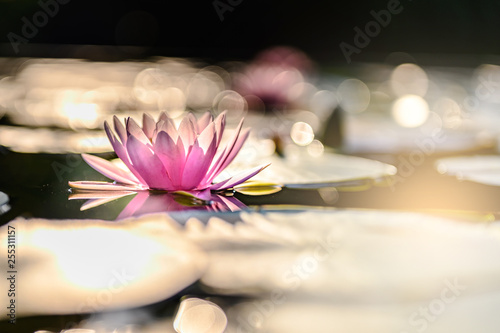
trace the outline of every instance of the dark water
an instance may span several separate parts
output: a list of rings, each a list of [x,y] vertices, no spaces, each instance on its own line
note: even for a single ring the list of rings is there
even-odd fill
[[[234,197],[243,203],[247,210],[276,209],[297,209],[315,206],[338,208],[354,208],[429,211],[456,210],[460,211],[493,213],[500,212],[500,188],[466,181],[460,181],[453,177],[439,174],[434,167],[435,160],[446,155],[436,155],[427,158],[424,163],[413,170],[402,169],[396,177],[380,180],[361,180],[339,183],[320,189],[283,188],[280,192],[268,195],[254,196],[235,193]],[[71,190],[67,182],[71,180],[108,180],[87,165],[78,154],[27,154],[12,152],[4,148],[0,152],[0,190],[8,195],[10,210],[0,215],[1,225],[17,217],[60,219],[95,219],[114,220],[133,198],[133,195],[121,198],[94,208],[83,211],[79,209],[86,200],[68,200]],[[405,154],[383,155],[367,155],[361,156],[380,160],[398,166],[399,161],[404,158]],[[203,206],[189,207],[181,211],[175,206],[172,214],[181,218],[203,211]],[[493,148],[468,152],[472,154],[483,154],[493,153]],[[109,153],[101,157],[113,157]]]

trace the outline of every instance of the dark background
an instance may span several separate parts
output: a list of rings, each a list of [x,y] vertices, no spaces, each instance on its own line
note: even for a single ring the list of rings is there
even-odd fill
[[[76,57],[97,60],[113,60],[159,56],[188,57],[202,57],[211,60],[241,59],[250,58],[261,49],[277,44],[294,46],[304,51],[321,64],[346,64],[345,59],[339,47],[340,42],[353,43],[356,25],[362,29],[373,18],[369,12],[386,9],[388,1],[300,1],[218,0],[219,4],[230,5],[232,10],[225,11],[221,22],[213,1],[121,0],[102,1],[92,0],[65,0],[67,4],[60,4],[57,14],[50,18],[26,44],[20,45],[18,53],[14,52],[7,37],[10,32],[22,36],[23,16],[32,22],[33,16],[42,9],[36,0],[0,0],[0,56]],[[401,0],[402,12],[392,16],[390,24],[382,29],[359,54],[353,54],[353,61],[381,61],[393,52],[428,55],[435,63],[450,64],[459,59],[472,59],[479,62],[485,57],[495,56],[500,53],[500,2],[484,0],[442,0],[438,1],[422,0]]]

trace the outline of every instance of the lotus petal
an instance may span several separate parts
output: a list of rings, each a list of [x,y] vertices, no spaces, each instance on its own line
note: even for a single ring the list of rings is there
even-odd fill
[[[93,168],[100,173],[104,175],[109,178],[121,183],[132,184],[136,184],[138,183],[134,176],[130,174],[119,168],[109,161],[99,157],[92,155],[82,154],[82,158]]]
[[[219,183],[215,184],[210,187],[211,190],[221,190],[231,188],[239,184],[240,184],[249,179],[264,169],[269,166],[269,164],[267,165],[261,166],[245,171],[241,172],[234,176],[226,180]]]
[[[130,136],[127,143],[127,151],[129,152],[130,158],[134,167],[142,176],[148,186],[153,189],[172,189],[172,183],[169,178],[166,170],[159,158],[153,152],[150,148],[134,136]]]
[[[148,138],[149,139],[151,140],[153,136],[153,134],[156,128],[156,123],[154,119],[149,115],[145,113],[143,115],[143,131]]]
[[[95,190],[118,191],[126,191],[128,190],[133,191],[142,190],[147,189],[141,185],[125,185],[106,182],[94,181],[68,181],[69,185],[74,188],[78,189],[91,190]]]

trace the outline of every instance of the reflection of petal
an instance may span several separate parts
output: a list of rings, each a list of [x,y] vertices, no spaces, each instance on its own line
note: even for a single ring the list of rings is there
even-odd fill
[[[183,205],[175,200],[175,195],[169,194],[168,193],[156,194],[148,192],[139,192],[134,198],[124,209],[117,218],[117,220],[123,219],[129,217],[161,212],[177,211],[189,209],[190,207]]]
[[[194,191],[194,193],[174,193],[143,191],[134,192],[132,191],[83,191],[70,194],[69,200],[78,199],[91,199],[83,204],[79,210],[83,210],[93,208],[116,199],[131,195],[137,193],[134,197],[122,211],[116,219],[119,220],[130,217],[154,213],[165,212],[189,210],[225,212],[233,211],[237,211],[245,208],[246,206],[236,198],[213,194],[209,190],[201,191]],[[205,200],[199,200],[199,196],[205,197]]]
[[[81,211],[87,210],[104,204],[112,201],[116,199],[118,199],[114,197],[110,197],[112,198],[107,198],[91,199],[86,201],[80,208]]]
[[[218,207],[217,211],[232,211],[232,212],[240,210],[246,208],[246,205],[234,197],[218,196],[213,196],[213,200],[221,204],[222,205],[213,204],[212,206]]]
[[[153,193],[145,191],[147,192],[139,192],[135,198],[124,209],[117,218],[118,220],[123,218],[161,212],[166,212],[190,210],[207,211],[217,211],[221,212],[228,211],[236,211],[247,207],[237,199],[233,197],[226,197],[219,195],[212,195],[208,201],[202,202],[195,198],[189,197],[183,195],[164,193]]]
[[[128,217],[134,216],[134,215],[144,204],[149,197],[149,192],[145,191],[141,191],[143,192],[138,192],[137,194],[122,211],[117,218],[117,220],[119,220]]]

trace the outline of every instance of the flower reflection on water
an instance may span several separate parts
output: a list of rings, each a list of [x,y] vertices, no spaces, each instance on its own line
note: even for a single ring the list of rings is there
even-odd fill
[[[231,212],[240,210],[246,208],[246,205],[234,197],[216,194],[212,194],[205,200],[181,194],[161,192],[162,191],[141,191],[137,192],[129,191],[75,191],[69,195],[69,200],[80,199],[88,199],[81,207],[82,210],[90,209],[117,199],[135,194],[135,196],[119,214],[117,220],[135,216],[136,217],[143,215],[152,213],[167,212],[191,210],[213,212]]]

